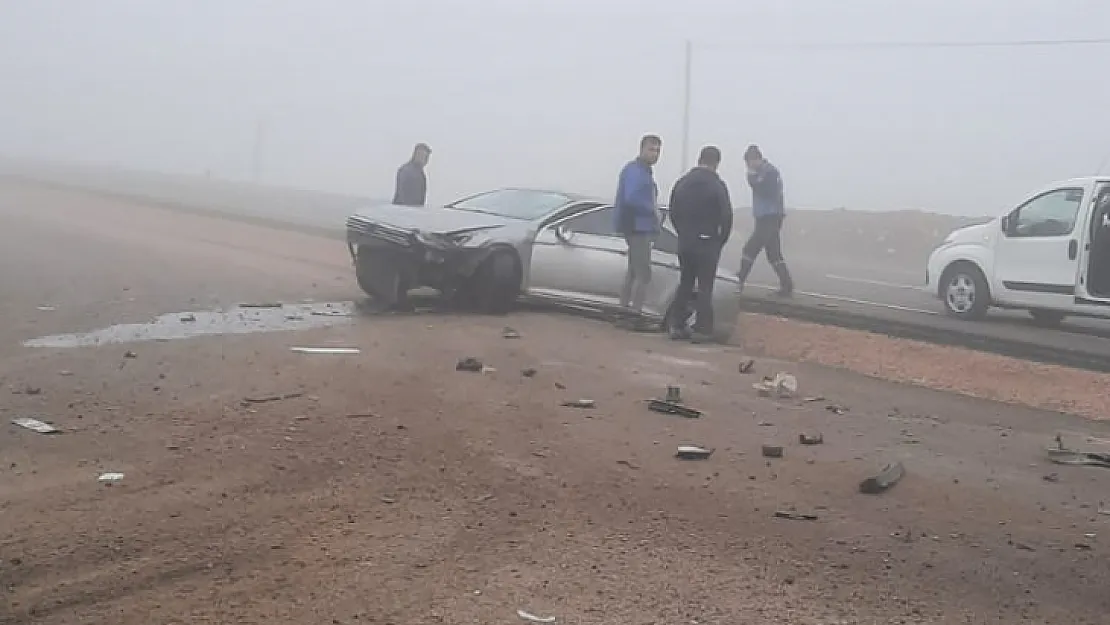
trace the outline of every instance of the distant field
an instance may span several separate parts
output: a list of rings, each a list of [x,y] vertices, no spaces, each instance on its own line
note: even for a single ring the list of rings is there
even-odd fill
[[[0,175],[132,196],[153,201],[166,202],[281,221],[314,228],[341,229],[346,216],[358,206],[383,200],[343,194],[259,185],[195,176],[186,176],[118,169],[100,166],[0,159]],[[870,212],[837,209],[833,210],[791,210],[784,231],[784,242],[789,256],[815,259],[828,258],[860,263],[882,263],[887,266],[915,270],[922,268],[929,251],[954,229],[989,219],[958,217],[920,211]],[[740,242],[751,229],[749,208],[737,208],[736,237],[726,256],[737,257]]]

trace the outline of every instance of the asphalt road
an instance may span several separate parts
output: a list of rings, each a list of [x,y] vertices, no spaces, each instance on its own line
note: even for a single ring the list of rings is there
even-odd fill
[[[804,251],[786,250],[799,292],[791,303],[754,301],[754,309],[840,323],[831,317],[853,316],[852,325],[860,328],[1006,353],[1017,356],[1110,370],[1110,322],[1069,318],[1059,330],[1035,327],[1025,313],[994,310],[986,322],[968,323],[946,317],[932,290],[924,286],[924,258],[921,267],[901,267],[885,258],[871,266],[805,255]],[[137,197],[153,203],[222,214],[338,234],[348,213],[370,201],[356,196],[258,186],[204,178],[132,172],[82,166],[0,161],[0,174],[106,193]],[[748,295],[757,300],[768,294],[777,282],[767,263],[761,258],[753,273]],[[730,268],[739,265],[740,236],[727,247],[722,263]],[[1075,352],[1072,360],[1051,357],[1053,351]]]

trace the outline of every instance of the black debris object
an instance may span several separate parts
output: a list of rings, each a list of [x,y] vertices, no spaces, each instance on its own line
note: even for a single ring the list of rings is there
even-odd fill
[[[776,511],[773,517],[790,520],[813,521],[819,520],[817,515],[800,513],[781,511]]]
[[[517,339],[521,337],[520,333],[511,327],[505,326],[502,331],[502,337],[506,339]]]
[[[648,408],[655,412],[679,416],[686,418],[700,418],[703,414],[701,411],[674,403],[658,399],[652,399],[648,400]]]
[[[1057,464],[1083,466],[1092,466],[1106,468],[1110,468],[1110,453],[1085,452],[1061,448],[1050,448],[1046,450],[1050,461]]]
[[[799,435],[799,442],[803,445],[819,445],[823,443],[823,435],[820,433],[810,435],[803,433]]]
[[[748,359],[740,362],[738,369],[741,374],[746,374],[751,373],[754,367],[755,363],[754,359]]]
[[[582,398],[582,399],[571,400],[562,402],[561,406],[582,409],[592,409],[596,407],[594,400]]]
[[[880,494],[885,492],[895,485],[904,477],[905,471],[904,467],[901,462],[895,462],[886,465],[878,474],[867,478],[860,483],[859,487],[859,491],[864,494]]]
[[[523,377],[530,378],[534,377],[537,373],[537,370],[534,368],[526,368],[521,371],[521,374]]]
[[[473,357],[466,357],[458,361],[456,365],[456,371],[477,372],[482,372],[484,365],[481,360]]]
[[[265,403],[302,397],[305,393],[301,392],[290,392],[292,393],[278,394],[265,396],[249,397],[245,397],[243,400],[244,403],[254,404],[261,403]]]
[[[826,406],[826,410],[833,413],[837,415],[842,415],[848,412],[849,410],[848,408],[835,404],[830,404]]]
[[[137,354],[133,351],[126,351],[124,355],[124,358],[131,359],[137,358]]]
[[[761,449],[763,457],[772,458],[782,458],[784,454],[784,449],[782,446],[768,445],[764,444]]]
[[[680,386],[669,385],[666,390],[665,401],[670,403],[677,404],[682,403],[681,390]]]
[[[713,449],[698,445],[680,445],[677,450],[675,457],[684,460],[704,460],[709,458],[713,454]]]

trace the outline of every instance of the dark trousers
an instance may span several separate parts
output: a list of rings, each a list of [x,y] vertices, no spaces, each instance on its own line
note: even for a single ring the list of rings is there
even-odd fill
[[[785,215],[780,214],[760,217],[756,218],[754,230],[743,247],[742,251],[744,260],[754,261],[761,251],[765,251],[768,262],[775,265],[784,261],[781,240],[781,231]]]
[[[679,243],[678,259],[680,266],[680,281],[673,304],[676,316],[672,321],[673,329],[684,329],[691,300],[696,285],[697,295],[694,307],[696,318],[693,330],[703,334],[713,334],[713,292],[721,249],[720,243],[714,240],[697,240]]]

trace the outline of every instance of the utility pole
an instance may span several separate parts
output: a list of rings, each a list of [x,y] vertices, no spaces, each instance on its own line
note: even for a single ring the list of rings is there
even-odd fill
[[[690,128],[691,106],[691,81],[692,67],[693,45],[691,40],[687,39],[685,43],[684,88],[684,105],[682,131],[681,156],[681,174],[688,170]]]
[[[263,146],[266,128],[265,122],[260,118],[256,124],[252,154],[252,181],[257,184],[260,182],[262,168]]]

